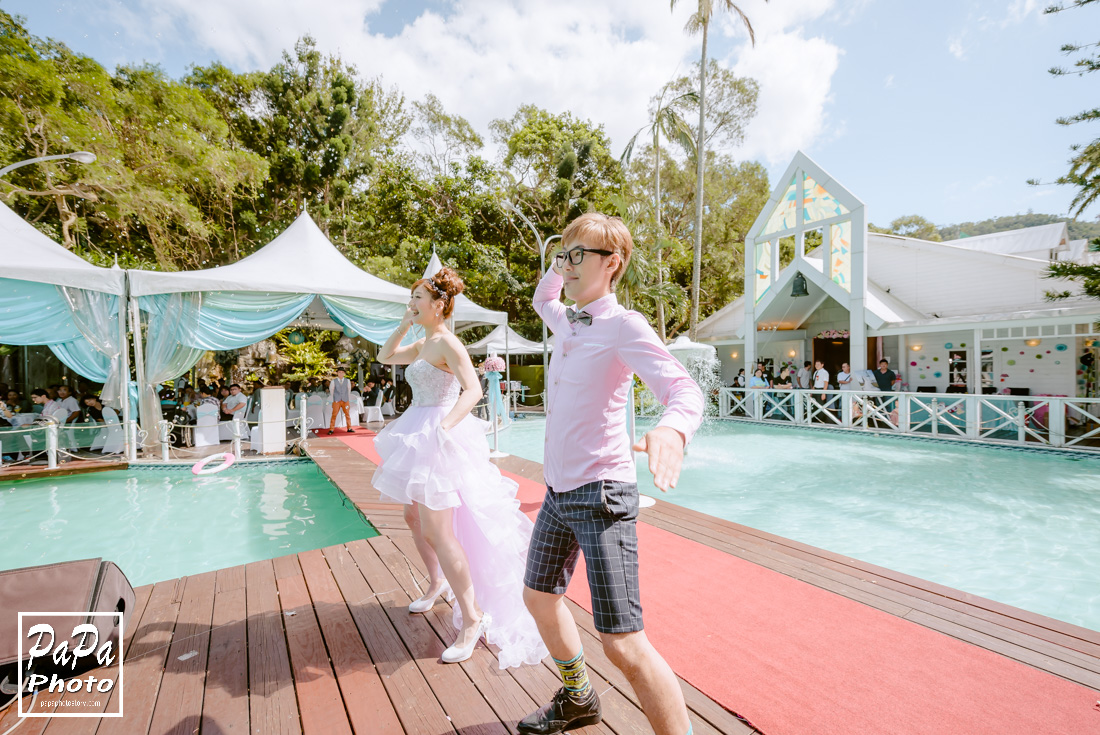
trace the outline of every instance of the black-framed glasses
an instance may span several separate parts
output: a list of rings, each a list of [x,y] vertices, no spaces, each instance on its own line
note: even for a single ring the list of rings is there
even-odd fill
[[[592,249],[580,247],[576,247],[566,251],[561,251],[554,256],[555,265],[559,267],[563,266],[566,258],[568,257],[570,263],[575,266],[582,264],[585,253],[591,253],[603,256],[610,256],[614,252],[601,249]]]

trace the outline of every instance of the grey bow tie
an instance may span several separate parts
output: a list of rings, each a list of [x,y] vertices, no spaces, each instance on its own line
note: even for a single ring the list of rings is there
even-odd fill
[[[567,318],[570,324],[579,322],[586,325],[591,325],[592,321],[592,316],[584,310],[577,312],[571,308],[567,308]]]

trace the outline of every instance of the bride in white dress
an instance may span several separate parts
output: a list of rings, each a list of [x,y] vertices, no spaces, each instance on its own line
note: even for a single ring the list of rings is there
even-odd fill
[[[465,289],[459,276],[446,267],[431,278],[414,283],[409,307],[399,327],[380,350],[378,358],[382,363],[408,364],[404,375],[413,388],[413,404],[378,434],[374,444],[383,461],[371,481],[383,496],[405,504],[405,517],[430,577],[427,593],[410,605],[410,612],[430,611],[439,596],[454,594],[457,599],[453,620],[459,636],[443,655],[444,663],[469,659],[480,637],[499,647],[500,668],[538,663],[549,654],[522,599],[524,569],[533,523],[520,509],[517,483],[503,476],[490,460],[484,422],[470,413],[482,395],[477,374],[462,343],[443,323],[453,310],[454,298]],[[406,347],[398,347],[412,324],[424,326],[426,337]]]

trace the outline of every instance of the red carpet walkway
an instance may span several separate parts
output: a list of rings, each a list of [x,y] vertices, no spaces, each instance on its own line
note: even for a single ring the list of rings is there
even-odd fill
[[[896,735],[1015,735],[1100,733],[1099,693],[647,524],[639,523],[642,598],[649,638],[680,676],[769,735],[870,735],[878,733]],[[520,497],[533,518],[546,490],[545,486],[507,473],[520,484]],[[580,605],[592,610],[582,567],[567,595]],[[350,447],[377,464],[380,460],[369,436],[342,439]]]

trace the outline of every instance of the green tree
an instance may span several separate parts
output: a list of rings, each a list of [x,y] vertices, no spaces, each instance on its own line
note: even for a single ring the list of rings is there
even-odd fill
[[[87,149],[98,156],[94,163],[79,168],[50,163],[20,168],[4,181],[1,193],[19,211],[46,233],[57,233],[65,246],[103,264],[122,251],[126,264],[154,264],[167,269],[198,266],[210,260],[219,260],[231,232],[232,218],[227,213],[235,199],[252,196],[268,171],[263,159],[251,153],[231,150],[225,145],[228,132],[217,113],[197,92],[166,77],[156,66],[122,66],[112,75],[93,60],[75,53],[62,44],[29,35],[17,19],[0,11],[0,150],[6,161]]]
[[[1073,187],[1078,190],[1070,204],[1070,215],[1081,216],[1089,206],[1100,200],[1100,137],[1089,143],[1071,146],[1070,168],[1066,174],[1056,179],[1054,183]],[[1066,54],[1083,54],[1076,59],[1071,68],[1053,67],[1048,72],[1055,76],[1082,76],[1100,70],[1100,41],[1086,44],[1064,44],[1060,50]],[[1100,120],[1100,106],[1066,117],[1055,120],[1060,125],[1069,125]],[[1056,14],[1071,9],[1079,9],[1098,0],[1073,0],[1068,6],[1062,3],[1055,4],[1045,9],[1044,14]],[[1029,180],[1030,184],[1039,184],[1037,180]]]
[[[704,215],[704,173],[706,157],[706,74],[699,74],[699,123],[697,132],[696,181],[697,193],[692,274],[692,301],[689,338],[695,340],[699,316],[699,293],[703,235],[702,231]],[[707,48],[709,29],[716,10],[723,9],[737,15],[748,30],[751,44],[755,45],[755,34],[748,18],[738,5],[729,0],[695,0],[697,6],[685,29],[691,34],[702,33],[702,41],[700,69],[706,69],[708,65]],[[675,8],[679,0],[671,0],[671,7]]]
[[[268,71],[237,75],[218,63],[193,69],[186,82],[202,92],[221,113],[233,134],[234,144],[267,158],[271,170],[249,218],[261,242],[267,241],[299,215],[305,206],[330,236],[330,219],[346,213],[346,199],[354,189],[365,186],[379,159],[396,154],[401,136],[407,132],[411,121],[400,92],[384,89],[379,82],[358,82],[356,69],[334,56],[324,57],[311,37],[305,36]]]
[[[669,94],[670,85],[665,85],[655,99],[650,124],[639,129],[629,141],[620,160],[624,166],[628,166],[638,137],[644,132],[652,135],[652,148],[655,158],[653,169],[654,189],[653,210],[653,230],[650,240],[652,250],[655,256],[656,286],[653,292],[655,301],[658,332],[662,342],[666,339],[665,328],[667,320],[664,307],[672,295],[665,287],[663,252],[671,243],[661,222],[661,156],[660,139],[662,135],[668,140],[677,142],[683,150],[690,155],[694,150],[694,141],[690,125],[680,113],[677,105],[695,100],[696,96],[693,91],[684,92],[666,101],[665,97]],[[639,243],[636,235],[635,244]]]
[[[425,150],[421,157],[427,165],[428,171],[435,175],[445,175],[458,163],[458,159],[475,155],[483,148],[484,142],[482,138],[465,118],[447,113],[438,98],[429,93],[423,102],[413,102],[416,118],[416,124],[411,131],[414,137],[424,146]]]
[[[907,215],[894,219],[887,228],[876,227],[872,224],[867,225],[870,231],[938,242],[943,239],[937,227],[931,222],[922,216],[918,215]]]
[[[561,232],[567,223],[581,214],[605,205],[609,195],[620,191],[622,181],[620,163],[610,154],[610,142],[602,126],[593,126],[590,122],[576,119],[568,112],[554,115],[533,105],[522,105],[510,120],[494,120],[490,126],[495,140],[505,147],[503,192],[548,235]]]

